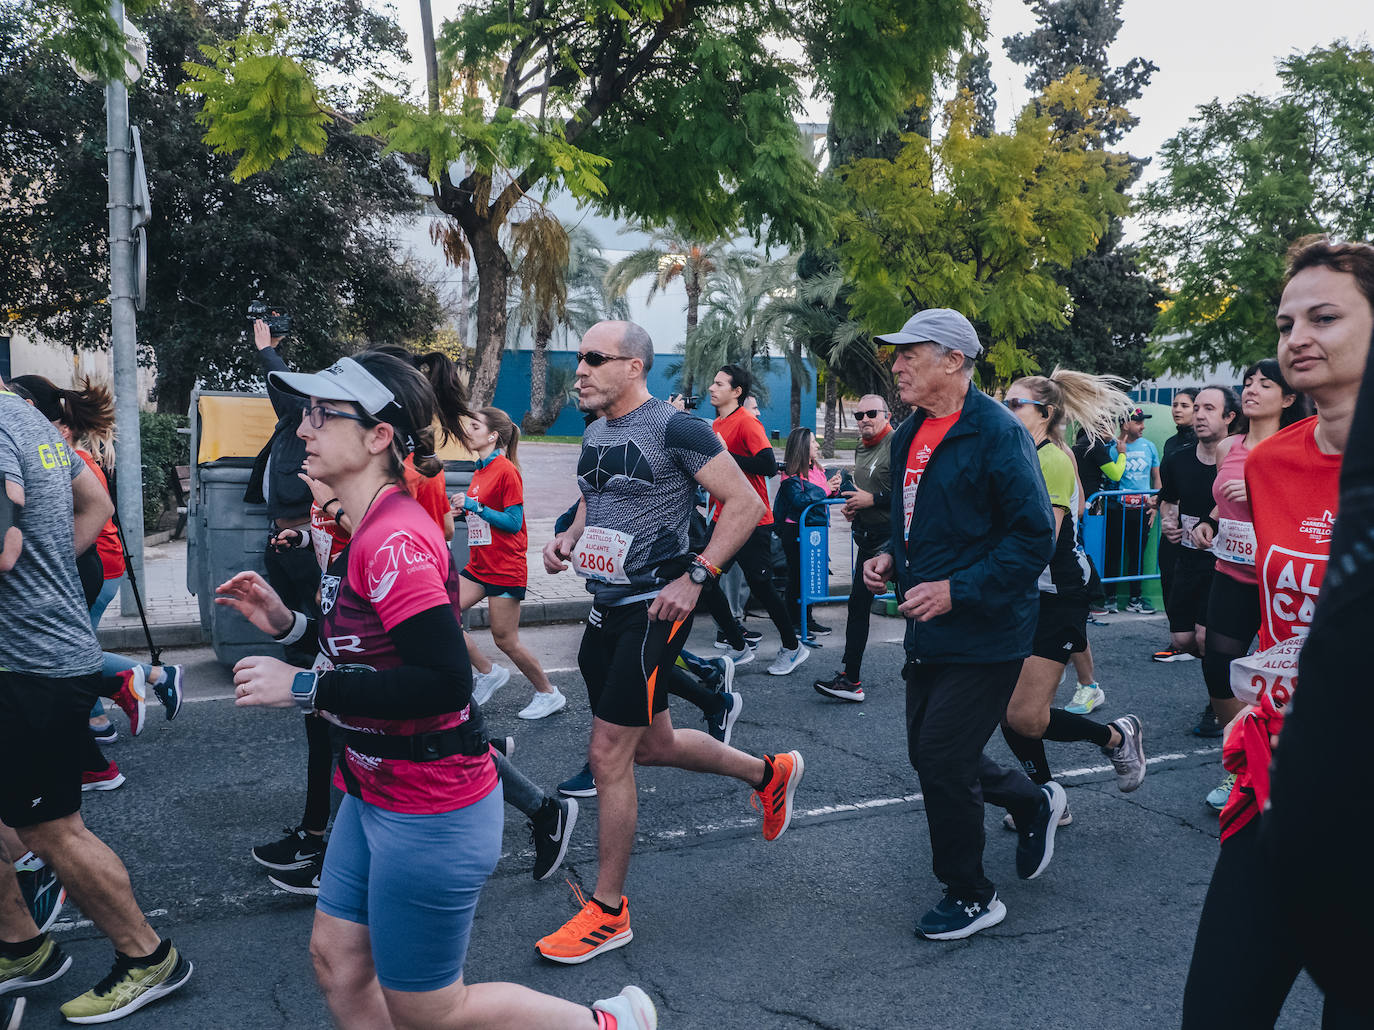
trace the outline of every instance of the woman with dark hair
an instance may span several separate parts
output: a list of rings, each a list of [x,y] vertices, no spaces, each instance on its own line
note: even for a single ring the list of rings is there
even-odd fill
[[[1217,556],[1206,611],[1207,638],[1201,666],[1209,697],[1210,723],[1215,726],[1215,737],[1246,706],[1235,698],[1230,685],[1230,663],[1248,652],[1260,622],[1258,581],[1255,570],[1255,533],[1244,473],[1246,460],[1252,448],[1308,414],[1306,400],[1289,386],[1276,359],[1258,360],[1244,371],[1240,413],[1248,420],[1248,431],[1227,437],[1216,446],[1217,471],[1212,493],[1215,504],[1209,519],[1199,523],[1191,532],[1198,548]],[[1234,784],[1234,774],[1228,772],[1220,785],[1207,794],[1207,803],[1219,812],[1223,808]]]
[[[466,494],[452,498],[453,512],[467,519],[469,559],[461,573],[460,604],[463,612],[486,598],[492,635],[497,647],[508,656],[535,689],[533,700],[517,714],[520,719],[537,720],[563,709],[567,700],[548,678],[537,658],[519,640],[520,603],[525,595],[528,576],[526,554],[528,540],[523,507],[523,484],[517,454],[520,431],[504,411],[490,406],[479,411],[471,418],[465,442],[478,461]],[[467,640],[474,668],[489,675],[492,664]],[[474,692],[474,698],[479,705],[489,701],[490,692]]]
[[[337,1026],[362,1029],[381,1026],[582,1028],[593,1024],[630,1030],[655,1026],[652,1002],[637,987],[585,1008],[511,984],[466,985],[462,972],[478,896],[500,855],[503,818],[497,772],[471,696],[471,669],[455,609],[460,584],[441,531],[402,487],[404,457],[414,452],[417,471],[434,475],[435,391],[412,365],[389,355],[363,354],[316,374],[272,373],[279,386],[309,399],[298,433],[306,445],[306,474],[330,487],[354,529],[348,545],[322,580],[321,621],[312,628],[303,614],[290,611],[257,573],[243,572],[219,587],[217,599],[284,643],[315,633],[320,653],[313,670],[298,669],[271,657],[245,657],[233,669],[238,704],[319,710],[345,730],[346,746],[335,781],[346,793],[324,863],[311,946],[317,974]]]
[[[824,500],[839,484],[839,476],[828,482],[821,466],[819,445],[813,430],[799,426],[789,434],[784,451],[784,476],[778,488],[773,507],[773,528],[782,546],[787,564],[787,591],[784,600],[795,630],[800,630],[801,614],[801,583],[799,527],[798,523],[807,507],[818,500]],[[829,511],[822,507],[813,509],[806,515],[807,525],[828,525]],[[832,630],[816,623],[808,609],[807,616],[807,632],[811,637],[829,634]]]
[[[1221,845],[1202,910],[1183,999],[1183,1030],[1221,1026],[1268,1027],[1275,1024],[1303,961],[1298,943],[1285,921],[1275,918],[1273,897],[1313,888],[1272,864],[1260,841],[1268,803],[1273,745],[1281,736],[1286,709],[1298,692],[1294,661],[1312,626],[1327,571],[1333,525],[1339,520],[1341,462],[1349,445],[1357,400],[1374,336],[1374,246],[1313,236],[1293,244],[1277,315],[1279,365],[1286,383],[1312,398],[1317,416],[1293,423],[1256,446],[1245,459],[1244,477],[1255,537],[1254,550],[1259,602],[1259,653],[1236,661],[1231,681],[1246,707],[1227,729],[1222,764],[1237,777],[1220,817]],[[1368,1019],[1349,1008],[1349,1000],[1326,997],[1323,1027],[1368,1027]],[[1318,679],[1304,685],[1302,692],[1326,695],[1334,686]],[[1329,881],[1319,887],[1340,893],[1340,881]]]

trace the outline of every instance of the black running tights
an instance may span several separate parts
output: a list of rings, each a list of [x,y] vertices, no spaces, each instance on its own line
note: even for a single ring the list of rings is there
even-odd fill
[[[1051,708],[1049,724],[1042,738],[1032,738],[1024,736],[1003,723],[1002,732],[1006,742],[1032,781],[1039,786],[1053,779],[1044,748],[1044,740],[1063,742],[1087,741],[1106,748],[1111,738],[1110,727],[1077,714]]]

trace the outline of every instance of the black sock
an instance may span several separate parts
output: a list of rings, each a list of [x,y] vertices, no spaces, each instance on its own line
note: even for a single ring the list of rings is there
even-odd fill
[[[12,943],[6,942],[0,942],[0,957],[11,959],[23,958],[33,954],[41,945],[45,939],[45,934],[40,934],[36,937],[26,940]]]
[[[1002,731],[1004,738],[1029,778],[1037,785],[1043,785],[1051,781],[1052,776],[1044,748],[1042,739],[1026,737],[1003,724]]]
[[[164,938],[154,952],[144,957],[122,955],[116,950],[116,954],[129,960],[132,964],[142,966],[155,965],[167,959],[171,946],[170,939]]]
[[[764,758],[765,766],[765,771],[763,779],[754,787],[758,791],[763,791],[767,786],[771,780],[773,775],[773,765],[771,760],[767,757]]]
[[[1051,709],[1049,723],[1043,738],[1058,742],[1088,741],[1102,747],[1108,747],[1111,737],[1111,726],[1098,723],[1084,716],[1058,709]]]
[[[623,903],[619,903],[614,907],[609,906],[594,897],[593,899],[596,903],[607,915],[618,916],[623,912]]]

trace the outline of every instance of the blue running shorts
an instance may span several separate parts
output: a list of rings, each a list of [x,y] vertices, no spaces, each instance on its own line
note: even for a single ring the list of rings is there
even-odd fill
[[[447,988],[461,977],[475,911],[482,888],[500,857],[504,814],[502,792],[499,786],[478,803],[450,812],[435,814],[400,814],[381,809],[350,796],[343,798],[327,848],[317,902],[318,909],[331,916],[368,927],[374,964],[381,986],[395,991],[424,992]]]

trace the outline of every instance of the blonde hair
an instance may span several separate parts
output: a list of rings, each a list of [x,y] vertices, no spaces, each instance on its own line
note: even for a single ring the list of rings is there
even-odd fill
[[[1012,383],[1028,392],[1035,401],[1051,408],[1046,433],[1052,439],[1057,439],[1069,421],[1076,423],[1092,438],[1107,438],[1115,436],[1118,425],[1135,404],[1122,390],[1128,383],[1118,376],[1096,375],[1056,367],[1050,375],[1027,377]]]

